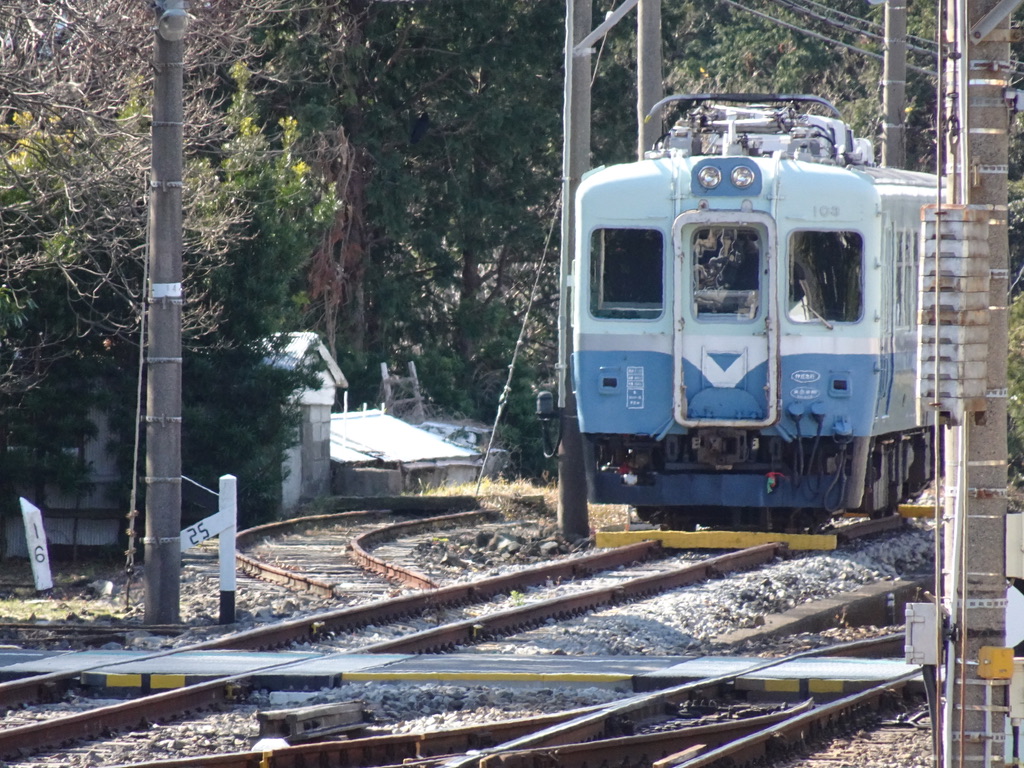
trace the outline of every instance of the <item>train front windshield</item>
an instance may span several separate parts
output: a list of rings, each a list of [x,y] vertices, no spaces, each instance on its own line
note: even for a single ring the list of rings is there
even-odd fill
[[[695,230],[692,239],[693,299],[695,316],[713,320],[716,316],[753,319],[757,314],[760,301],[760,267],[762,252],[760,233],[755,229],[748,227],[709,227]]]

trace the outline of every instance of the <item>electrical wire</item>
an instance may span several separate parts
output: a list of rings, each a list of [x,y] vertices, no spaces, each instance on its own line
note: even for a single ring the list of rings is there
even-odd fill
[[[884,60],[884,55],[858,47],[782,20],[764,12],[753,9],[734,0],[722,0],[727,4],[786,28],[879,60]],[[884,41],[884,36],[854,28],[820,15],[799,4],[798,0],[779,0],[780,5],[802,15],[808,15],[820,21],[848,32]],[[938,57],[938,43],[934,49],[929,42],[926,47],[922,45],[907,45],[908,50],[931,57]],[[908,63],[907,68],[915,72],[929,76],[935,76],[935,71]],[[1024,77],[1024,65],[1018,62],[1011,62],[1010,74]],[[907,36],[907,40],[912,39],[925,42],[923,38]]]
[[[884,60],[883,54],[875,53],[810,30],[799,27],[762,12],[745,6],[734,0],[723,0],[727,4],[799,33],[820,39],[831,44],[837,45],[873,58]],[[907,69],[930,76],[934,74],[931,70],[926,69],[907,63]]]
[[[836,471],[832,481],[826,490],[822,498],[822,503],[828,513],[836,513],[841,507],[846,494],[846,481],[844,478],[845,468],[848,456],[849,443],[844,443],[841,447],[841,451],[838,455]],[[842,484],[837,502],[833,507],[828,502],[829,497],[839,484],[842,479]]]
[[[801,14],[810,16],[822,22],[845,30],[855,34],[869,37],[879,40],[885,40],[884,26],[875,22],[844,13],[836,9],[831,9],[813,0],[776,0],[779,4],[792,8]],[[912,35],[905,35],[904,39],[908,41],[916,41],[916,45],[908,44],[908,48],[915,51],[935,56],[937,52],[936,41]],[[825,15],[813,11],[813,7],[821,8]],[[845,19],[846,21],[831,19],[828,14]]]
[[[481,465],[476,487],[476,494],[479,495],[488,460],[492,450],[498,427],[510,394],[515,368],[519,353],[523,346],[531,310],[535,302],[540,280],[545,268],[555,225],[559,220],[559,213],[562,206],[558,206],[552,220],[545,242],[541,260],[537,270],[519,333],[508,369],[508,377],[501,393],[495,418],[491,432]]]
[[[601,45],[597,53],[596,59],[593,66],[591,82],[591,89],[594,85],[597,78],[603,52],[608,38],[607,33],[601,37]],[[609,11],[606,17],[611,15],[612,11]]]
[[[145,257],[144,256],[140,319],[139,352],[134,432],[134,441],[128,519],[128,547],[125,553],[126,557],[125,566],[126,577],[125,596],[125,607],[129,609],[132,575],[136,546],[135,524],[139,514],[137,505],[138,483],[138,469],[140,454],[141,432],[142,392],[143,387],[148,309],[148,292],[150,251],[151,245],[148,236]]]

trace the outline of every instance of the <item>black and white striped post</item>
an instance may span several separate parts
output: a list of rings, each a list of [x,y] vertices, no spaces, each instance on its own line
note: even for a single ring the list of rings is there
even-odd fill
[[[219,481],[219,512],[226,524],[219,535],[220,593],[220,624],[234,624],[236,615],[236,572],[235,568],[237,523],[237,478],[232,475],[223,475]]]
[[[204,492],[217,497],[218,501],[216,513],[181,531],[181,551],[184,552],[214,536],[219,536],[220,618],[220,624],[231,624],[235,623],[236,605],[236,576],[235,572],[237,521],[237,478],[231,474],[222,476],[219,480],[219,492],[215,493],[203,487]]]

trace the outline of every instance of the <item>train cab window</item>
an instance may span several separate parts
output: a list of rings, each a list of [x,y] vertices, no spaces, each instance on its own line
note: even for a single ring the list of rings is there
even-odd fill
[[[595,318],[646,319],[659,317],[663,309],[663,268],[664,238],[659,230],[620,228],[595,229],[591,240],[590,309]]]
[[[848,231],[802,231],[791,234],[789,252],[789,265],[788,316],[791,321],[812,323],[855,322],[861,318],[863,303],[862,273],[863,269],[863,240],[859,233]]]
[[[703,319],[752,319],[757,315],[760,299],[760,272],[762,241],[759,230],[749,227],[708,227],[695,230],[691,240],[693,279],[693,302],[695,314]]]

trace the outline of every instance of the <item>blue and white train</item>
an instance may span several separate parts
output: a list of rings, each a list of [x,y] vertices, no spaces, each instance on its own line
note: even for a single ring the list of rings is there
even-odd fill
[[[920,422],[916,405],[918,245],[922,206],[936,199],[934,176],[874,166],[870,141],[856,138],[831,105],[813,96],[704,94],[669,97],[655,108],[679,107],[684,116],[643,160],[590,171],[578,188],[574,270],[572,371],[591,502],[631,504],[643,520],[684,528],[697,524],[792,530],[815,528],[843,510],[882,515],[925,486],[933,474],[931,429]]]

